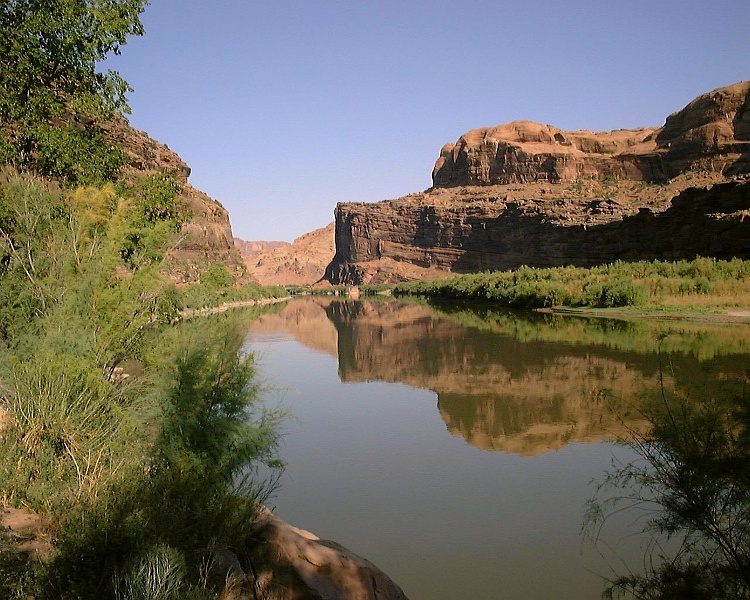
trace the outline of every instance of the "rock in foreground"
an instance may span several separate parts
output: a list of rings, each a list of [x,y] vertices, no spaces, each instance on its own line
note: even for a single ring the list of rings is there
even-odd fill
[[[279,600],[406,600],[403,590],[375,566],[337,543],[320,539],[310,533],[294,528],[275,516],[264,508],[253,528],[254,545],[246,549],[252,563],[255,597]]]

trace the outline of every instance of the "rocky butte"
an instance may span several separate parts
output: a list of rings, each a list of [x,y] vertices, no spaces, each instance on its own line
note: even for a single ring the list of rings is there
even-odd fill
[[[726,259],[734,257],[750,258],[750,150],[750,80],[705,93],[668,117],[662,127],[607,132],[567,131],[528,121],[518,121],[496,127],[472,130],[441,149],[432,174],[433,186],[427,191],[372,204],[339,203],[335,210],[335,255],[324,276],[332,284],[354,284],[389,282],[486,270],[505,270],[519,267],[590,266],[616,261],[693,259],[698,255]]]

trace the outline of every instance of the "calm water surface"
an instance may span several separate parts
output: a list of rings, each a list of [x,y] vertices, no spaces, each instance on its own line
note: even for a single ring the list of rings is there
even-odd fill
[[[375,563],[397,582],[411,600],[443,598],[490,599],[598,599],[605,576],[641,565],[646,540],[634,535],[643,525],[633,513],[610,523],[595,546],[581,536],[585,507],[612,461],[632,459],[627,449],[612,442],[640,422],[622,417],[647,386],[656,384],[661,369],[669,386],[691,388],[736,375],[749,365],[749,330],[738,327],[707,330],[685,326],[667,334],[661,325],[575,320],[453,309],[436,312],[423,306],[382,303],[299,300],[254,323],[248,336],[248,347],[257,353],[267,403],[285,405],[295,416],[286,426],[281,453],[287,465],[280,489],[269,504],[287,522],[344,545]]]

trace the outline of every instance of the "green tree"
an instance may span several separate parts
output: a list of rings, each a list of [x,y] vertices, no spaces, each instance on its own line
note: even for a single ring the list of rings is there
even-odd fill
[[[111,54],[117,54],[129,35],[143,35],[140,17],[147,0],[5,0],[0,6],[0,161],[75,182],[111,177],[121,165],[122,155],[107,140],[101,124],[118,112],[129,112],[125,95],[131,89],[117,72],[97,70],[97,65]]]

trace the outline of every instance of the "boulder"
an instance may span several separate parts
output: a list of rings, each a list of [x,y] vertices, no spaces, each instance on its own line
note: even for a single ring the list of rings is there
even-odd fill
[[[263,508],[252,530],[252,541],[245,550],[250,558],[252,579],[255,597],[276,600],[407,600],[401,588],[372,563],[334,542],[322,540],[310,533],[291,526]]]

